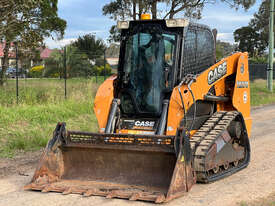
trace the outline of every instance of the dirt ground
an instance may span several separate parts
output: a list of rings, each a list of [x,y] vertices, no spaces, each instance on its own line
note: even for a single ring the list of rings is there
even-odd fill
[[[249,202],[275,194],[275,180],[274,176],[275,172],[275,105],[263,107],[252,109],[253,126],[251,140],[251,147],[252,153],[250,166],[236,174],[211,184],[196,184],[189,193],[185,196],[165,204],[165,206],[171,205],[198,206],[212,205],[213,206],[240,205],[241,202]],[[28,206],[32,205],[37,206],[59,206],[63,205],[70,206],[78,206],[113,205],[121,206],[132,205],[154,205],[150,203],[132,201],[117,199],[107,199],[103,197],[83,197],[80,195],[64,195],[57,193],[45,193],[30,191],[23,191],[22,189],[25,184],[29,183],[40,155],[41,151],[38,152],[25,154],[12,159],[0,159],[0,206],[11,206],[24,205]]]

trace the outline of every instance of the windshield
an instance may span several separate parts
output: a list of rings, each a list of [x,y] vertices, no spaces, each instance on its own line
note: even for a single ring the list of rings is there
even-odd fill
[[[167,32],[163,32],[158,26],[154,27],[145,27],[129,36],[126,40],[124,71],[124,77],[128,90],[128,97],[124,95],[122,98],[122,106],[127,114],[134,112],[134,106],[126,105],[131,103],[129,99],[131,97],[137,108],[140,112],[154,113],[159,112],[161,106],[161,102],[164,89],[170,88],[172,80],[172,70],[174,62],[176,35]]]

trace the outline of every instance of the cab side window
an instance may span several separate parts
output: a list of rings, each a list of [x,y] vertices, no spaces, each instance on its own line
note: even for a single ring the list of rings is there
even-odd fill
[[[183,75],[190,74],[198,74],[209,68],[209,67],[215,63],[214,56],[214,41],[212,33],[209,30],[196,27],[192,27],[188,29],[185,38],[183,64]]]
[[[196,32],[197,31],[189,29],[187,33],[185,38],[184,49],[183,65],[184,67],[184,74],[189,74],[194,72],[194,68],[196,67],[196,52],[197,48],[196,39]]]
[[[211,31],[205,30],[198,30],[197,33],[197,59],[199,63],[200,67],[200,71],[203,71],[207,69],[215,63],[214,60],[214,42],[212,33],[209,32]]]

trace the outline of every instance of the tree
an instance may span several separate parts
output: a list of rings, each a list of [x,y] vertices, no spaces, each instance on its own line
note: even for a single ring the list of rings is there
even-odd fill
[[[219,0],[114,0],[109,3],[105,5],[102,9],[103,15],[108,16],[112,19],[117,20],[122,20],[131,19],[136,20],[138,16],[139,20],[142,13],[150,12],[152,15],[152,19],[157,19],[157,17],[165,19],[167,18],[172,19],[178,14],[190,18],[197,19],[201,19],[201,12],[206,4],[215,3]],[[241,7],[247,10],[248,9],[255,4],[256,0],[220,0],[220,1],[230,5],[230,7],[237,9]],[[119,32],[113,25],[110,30],[109,42],[118,42],[120,37]],[[161,10],[157,5],[160,4],[166,4],[161,8],[165,8],[165,10]]]
[[[82,37],[79,37],[77,41],[72,43],[66,47],[66,59],[67,73],[68,77],[88,77],[94,75],[95,73],[102,74],[102,67],[104,67],[104,61],[103,54],[105,49],[105,45],[102,40],[98,39],[92,35],[86,35]],[[51,77],[64,76],[64,52],[56,50],[51,53],[50,57],[45,62],[45,68],[43,72],[43,77]],[[93,67],[93,62],[95,64]]]
[[[260,35],[259,34],[256,30],[249,26],[245,26],[247,27],[242,27],[234,31],[234,38],[235,42],[238,42],[238,47],[241,51],[245,52],[246,50],[251,56],[255,56],[255,54],[257,54],[259,46]]]
[[[269,25],[270,7],[270,0],[263,0],[259,8],[258,12],[254,14],[254,16],[251,20],[249,24],[249,26],[253,28],[256,32],[257,30],[259,34],[260,43],[259,41],[259,49],[260,53],[263,53],[265,49],[266,49],[268,45],[269,33]],[[274,13],[273,11],[273,15],[275,15]]]
[[[237,45],[235,44],[231,44],[227,42],[222,42],[224,41],[217,40],[216,45],[216,56],[217,60],[219,60],[227,56],[228,56],[237,49]]]
[[[95,35],[88,34],[78,38],[73,44],[73,46],[77,47],[79,50],[80,51],[86,54],[90,60],[94,60],[99,57],[103,56],[104,52],[104,51],[106,47],[102,39],[97,39],[95,36]]]
[[[107,76],[111,74],[112,72],[111,66],[110,65],[106,63],[105,68],[104,65],[100,66],[93,66],[93,73],[97,75],[98,76],[104,76],[108,75]]]
[[[58,75],[61,79],[63,75],[64,63],[64,56],[61,52],[60,50],[56,49],[50,54],[50,57],[45,60],[45,68],[43,74],[44,77],[58,77]]]
[[[92,66],[87,55],[79,50],[79,49],[71,44],[71,45],[67,46],[66,49],[66,59],[67,73],[68,77],[87,77],[92,75]],[[45,61],[45,68],[42,75],[45,77],[60,77],[64,76],[64,52],[59,50],[54,50],[51,54],[49,58]]]
[[[67,71],[68,69],[67,75],[68,73],[69,77],[87,77],[92,75],[92,66],[90,62],[89,61],[87,54],[80,51],[79,50],[78,48],[72,45],[71,45],[67,47],[66,55],[67,54],[66,58],[67,62],[66,61],[67,67]]]
[[[23,49],[25,48],[20,48],[19,50],[18,48],[18,52],[19,68],[19,72],[21,72],[21,74],[25,74],[26,76],[27,71],[31,68],[32,64],[31,65],[32,61],[36,66],[36,62],[37,63],[41,61],[40,55],[40,51],[41,53],[42,48],[29,48]]]
[[[120,31],[117,27],[116,25],[113,25],[109,31],[109,35],[108,40],[109,43],[118,42],[120,41],[121,36]]]
[[[154,10],[154,14],[152,15],[156,18],[155,14],[156,16],[157,9],[156,11],[157,2],[163,2],[160,0],[115,0],[103,6],[102,11],[104,16],[105,15],[109,15],[111,19],[118,20],[125,20],[129,18],[132,19],[136,20],[138,16],[139,19],[140,18],[142,13],[150,11]],[[153,4],[153,9],[152,7]]]
[[[169,19],[173,19],[175,15],[181,12],[184,12],[184,15],[188,17],[195,18],[201,18],[201,12],[205,5],[208,4],[212,4],[217,3],[218,0],[167,0],[165,1],[169,9],[164,18],[169,17]],[[255,4],[256,0],[220,0],[220,2],[222,2],[230,6],[231,8],[238,9],[241,7],[245,9],[246,10],[248,9]]]
[[[126,20],[124,19],[130,16],[130,17],[135,18],[135,17],[131,10],[132,4],[133,2],[129,0],[115,0],[117,1],[113,1],[105,5],[102,9],[104,15],[111,15],[111,17],[110,18],[115,20],[119,19]]]
[[[135,20],[138,16],[140,19],[141,14],[145,12],[149,12],[152,14],[152,18],[155,19],[159,16],[162,18],[167,18],[172,19],[177,14],[181,12],[186,16],[197,18],[200,18],[200,13],[203,8],[206,4],[212,3],[216,3],[218,0],[114,0],[109,3],[105,5],[102,10],[104,15],[108,15],[111,19],[118,20],[133,19]],[[220,0],[222,2],[229,4],[233,8],[237,9],[242,6],[244,9],[248,9],[255,4],[256,0]],[[166,4],[167,11],[162,10],[158,9],[157,5],[161,3]]]
[[[24,49],[35,48],[40,47],[43,43],[44,38],[52,36],[53,37],[62,38],[66,27],[66,21],[58,17],[57,10],[57,6],[58,0],[14,0],[0,0],[0,37],[1,41],[5,42],[4,54],[3,63],[2,69],[0,73],[0,84],[3,85],[4,81],[4,76],[5,72],[8,67],[8,53],[11,46],[11,43],[16,41],[19,47]],[[55,32],[56,36],[53,35]]]
[[[258,55],[262,55],[267,47],[268,46],[269,32],[269,27],[270,5],[270,0],[263,0],[259,8],[258,12],[254,14],[253,18],[250,20],[249,25],[245,27],[239,28],[235,31],[238,35],[237,39],[239,43],[239,47],[242,51],[246,46],[249,49],[255,50],[256,48],[256,51],[249,51],[254,53],[253,54],[253,55],[257,54]],[[244,45],[247,40],[250,45]],[[248,39],[252,37],[253,39],[251,40]],[[251,34],[248,33],[251,32]],[[256,37],[257,41],[255,39]]]

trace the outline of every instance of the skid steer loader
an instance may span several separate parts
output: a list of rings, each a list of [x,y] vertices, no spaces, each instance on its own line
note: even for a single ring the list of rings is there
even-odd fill
[[[251,129],[248,59],[248,53],[235,53],[216,63],[215,50],[216,32],[203,25],[192,23],[184,19],[172,19],[170,20],[152,20],[126,21],[118,22],[118,27],[121,31],[121,45],[119,61],[118,74],[107,79],[98,89],[94,103],[94,111],[98,121],[99,133],[82,132],[66,130],[66,123],[58,123],[52,138],[48,143],[32,179],[30,184],[26,185],[25,189],[46,192],[52,191],[67,194],[73,193],[88,196],[96,195],[111,198],[123,198],[131,200],[141,200],[162,203],[181,196],[188,192],[196,182],[207,183],[218,180],[234,173],[246,167],[250,159],[249,137]]]

